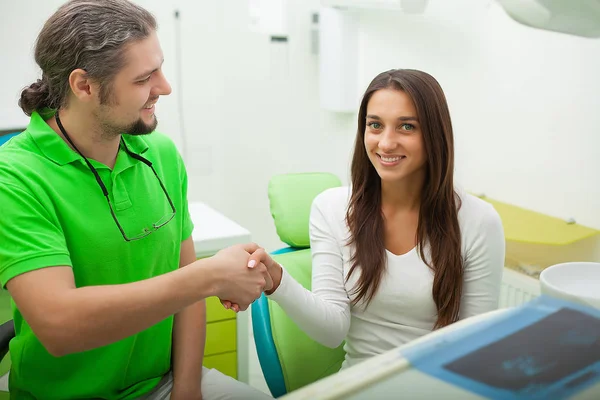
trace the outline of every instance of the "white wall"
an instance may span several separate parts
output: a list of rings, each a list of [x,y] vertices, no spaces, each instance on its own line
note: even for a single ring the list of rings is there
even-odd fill
[[[310,51],[309,25],[311,12],[318,9],[318,0],[288,2],[288,44],[272,43],[268,34],[250,31],[247,2],[181,2],[182,24],[185,34],[183,72],[184,119],[187,142],[186,152],[191,183],[190,198],[204,201],[252,231],[253,239],[271,251],[282,246],[277,237],[268,208],[267,187],[271,175],[291,172],[322,171],[333,172],[346,182],[351,144],[354,139],[355,121],[352,115],[336,115],[321,111],[318,104],[317,59]]]
[[[190,200],[204,201],[252,231],[253,239],[271,250],[280,246],[268,208],[267,185],[272,174],[291,172],[326,171],[335,173],[346,182],[348,158],[355,131],[354,116],[329,114],[321,111],[318,106],[317,57],[310,52],[309,31],[311,13],[319,8],[319,0],[290,1],[288,5],[289,44],[271,43],[268,33],[251,32],[247,1],[179,1],[136,0],[157,16],[159,24],[159,35],[165,56],[164,69],[173,86],[173,94],[160,100],[157,110],[159,129],[170,135],[180,147],[186,159],[190,177]],[[0,54],[10,54],[9,62],[0,63],[0,87],[13,95],[0,95],[0,120],[6,121],[9,114],[25,124],[27,119],[20,115],[16,102],[22,88],[36,79],[39,72],[33,61],[33,43],[43,23],[63,0],[24,0],[20,2],[1,2],[0,7],[0,23],[10,31],[20,35],[0,35]],[[178,44],[182,49],[182,63],[177,63]],[[180,24],[174,18],[174,10],[180,10]]]
[[[423,69],[437,77],[447,94],[454,123],[457,152],[457,177],[470,191],[483,192],[492,197],[563,218],[573,217],[580,222],[600,229],[600,184],[600,115],[597,111],[600,104],[600,40],[585,39],[521,26],[509,18],[495,2],[474,0],[456,0],[451,2],[432,0],[425,14],[419,17],[397,14],[368,13],[363,15],[361,48],[364,84],[379,71],[394,67]]]
[[[24,0],[20,2],[4,1],[0,3],[0,24],[3,28],[0,37],[0,86],[1,90],[0,99],[0,130],[8,129],[21,128],[27,125],[28,119],[19,109],[17,103],[22,89],[36,80],[38,76],[38,70],[33,60],[33,49],[35,39],[45,20],[55,7],[51,0],[44,2],[32,0]],[[35,13],[26,11],[36,9]]]
[[[4,34],[0,35],[0,52],[2,56],[0,66],[0,87],[2,91],[0,95],[0,130],[23,127],[27,125],[29,119],[21,110],[17,104],[22,89],[35,81],[41,74],[39,67],[35,64],[33,52],[37,36],[47,18],[62,4],[65,0],[22,0],[20,1],[1,1],[0,6],[0,24],[3,28]],[[176,81],[174,34],[175,30],[175,23],[172,17],[173,6],[157,0],[144,0],[139,3],[147,6],[160,20],[160,35],[166,60],[164,68],[166,73]],[[178,104],[175,95],[164,99],[162,106],[168,117],[161,119],[161,124],[166,131],[179,132]],[[176,140],[181,141],[180,137],[175,135]]]
[[[430,72],[439,79],[448,96],[456,131],[458,180],[469,190],[562,218],[574,217],[578,222],[600,229],[600,212],[594,200],[600,197],[600,137],[593,132],[600,126],[600,114],[594,112],[600,104],[597,94],[600,90],[600,41],[535,30],[513,22],[494,2],[475,0],[431,0],[427,13],[420,17],[393,13],[361,12],[359,53],[360,85],[361,91],[377,73],[389,68],[419,68]],[[197,48],[205,46],[217,55],[209,62],[212,67],[218,66],[214,78],[221,83],[210,87],[221,97],[210,105],[218,119],[209,118],[209,125],[197,132],[188,132],[190,147],[201,147],[208,135],[213,141],[213,184],[196,188],[191,195],[207,201],[251,230],[255,240],[272,249],[279,245],[268,212],[266,186],[269,178],[275,173],[321,170],[335,172],[347,183],[349,158],[356,127],[354,115],[337,115],[318,108],[317,59],[308,50],[309,13],[318,6],[318,1],[290,3],[288,72],[270,71],[269,55],[273,47],[266,36],[249,32],[246,2],[216,5],[222,13],[226,10],[220,48],[215,37],[206,40],[200,23],[193,28],[200,36]],[[194,100],[188,92],[186,108],[194,109],[194,102],[211,100],[202,86],[196,85],[199,94]],[[206,54],[189,55],[192,63],[206,65]],[[196,180],[201,173],[191,160],[191,173]],[[186,110],[186,121],[197,117]]]
[[[437,77],[448,96],[455,129],[458,179],[468,190],[563,218],[574,217],[581,223],[600,229],[600,135],[596,134],[600,125],[600,74],[600,40],[578,38],[524,27],[509,19],[492,0],[431,0],[424,16],[369,12],[360,13],[359,82],[362,91],[376,74],[389,68],[419,68]],[[318,108],[318,58],[309,51],[310,13],[318,9],[319,0],[288,1],[288,45],[270,43],[268,35],[250,31],[247,1],[179,1],[138,0],[157,15],[160,25],[159,33],[165,53],[165,70],[173,85],[174,93],[158,103],[159,128],[172,136],[186,156],[190,178],[190,200],[203,200],[252,231],[254,239],[271,251],[280,246],[268,210],[267,183],[272,175],[285,172],[330,171],[348,182],[348,165],[356,127],[355,115],[332,114]],[[61,1],[25,1],[0,4],[0,22],[16,24],[11,30],[22,34],[10,38],[0,37],[1,54],[12,54],[33,42],[39,25]],[[16,67],[7,62],[0,64],[0,85],[15,92],[31,80],[32,69]],[[181,11],[182,65],[177,64],[175,8]]]

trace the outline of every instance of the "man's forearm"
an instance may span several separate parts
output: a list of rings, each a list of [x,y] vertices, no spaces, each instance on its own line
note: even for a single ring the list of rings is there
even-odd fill
[[[56,298],[52,306],[57,309],[48,317],[49,321],[44,327],[45,332],[36,333],[51,353],[58,356],[89,350],[118,341],[144,330],[191,305],[213,294],[210,279],[199,279],[201,275],[196,267],[179,269],[173,272],[142,281],[126,284],[76,288],[67,291]],[[210,263],[210,258],[202,261]]]
[[[192,386],[197,385],[201,382],[206,333],[206,302],[203,300],[184,309],[175,315],[174,337],[173,350],[173,374],[175,386]]]

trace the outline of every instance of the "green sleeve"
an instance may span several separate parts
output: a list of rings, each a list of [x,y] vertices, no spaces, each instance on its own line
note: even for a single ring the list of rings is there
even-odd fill
[[[62,229],[55,214],[48,207],[44,207],[38,199],[31,193],[11,183],[1,182],[0,199],[0,282],[3,288],[9,280],[23,273],[51,266],[72,266],[69,253]]]
[[[178,152],[178,165],[180,173],[182,195],[181,193],[181,202],[182,234],[181,241],[188,239],[192,234],[194,226],[189,212],[187,194],[188,196],[188,178],[186,168],[182,158]]]

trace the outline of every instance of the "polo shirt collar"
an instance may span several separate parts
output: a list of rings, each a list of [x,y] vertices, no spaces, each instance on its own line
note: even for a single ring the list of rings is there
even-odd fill
[[[129,150],[134,153],[139,155],[145,153],[149,147],[147,143],[142,136],[136,135],[122,135],[122,137]]]
[[[55,111],[51,110],[40,111],[33,111],[27,130],[42,153],[49,159],[61,166],[77,160],[83,160],[80,155],[71,149],[67,144],[45,121],[53,116]]]
[[[43,154],[49,159],[61,166],[71,163],[78,160],[84,162],[83,158],[75,151],[71,149],[67,143],[46,123],[46,120],[54,116],[55,110],[46,110],[39,111],[33,111],[27,130]],[[148,144],[141,136],[123,135],[123,139],[131,152],[138,154],[142,154],[148,150]]]

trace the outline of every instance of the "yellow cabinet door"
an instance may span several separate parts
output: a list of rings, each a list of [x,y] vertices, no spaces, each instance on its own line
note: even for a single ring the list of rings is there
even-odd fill
[[[229,352],[236,350],[236,320],[226,320],[228,321],[215,322],[207,324],[206,342],[205,351],[205,356]]]
[[[208,323],[213,322],[224,320],[232,319],[236,319],[236,314],[234,311],[225,309],[217,297],[206,297],[207,321]]]
[[[217,370],[226,375],[230,376],[235,379],[237,379],[237,353],[235,352],[226,353],[210,356],[204,358],[204,363],[203,363],[206,368],[213,368]]]

